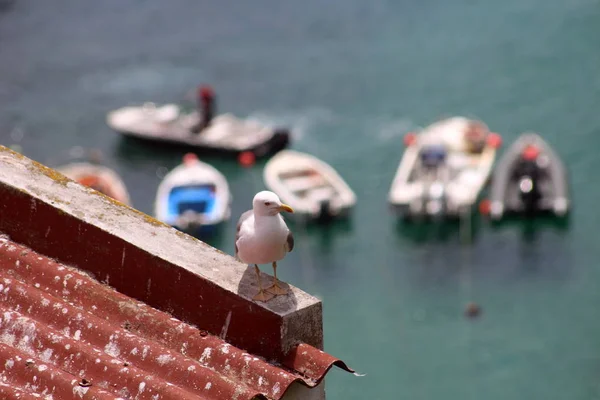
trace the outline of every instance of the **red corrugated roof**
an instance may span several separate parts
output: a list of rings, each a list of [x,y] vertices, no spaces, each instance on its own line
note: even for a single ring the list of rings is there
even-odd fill
[[[281,398],[292,383],[298,382],[310,387],[315,387],[334,364],[353,373],[343,362],[309,345],[301,344],[292,351],[284,362],[288,367],[275,365],[235,347],[215,336],[173,318],[168,314],[122,294],[82,272],[53,260],[5,237],[0,237],[0,399],[40,399],[39,395],[53,395],[46,398],[57,400],[81,397],[99,399],[224,399]]]

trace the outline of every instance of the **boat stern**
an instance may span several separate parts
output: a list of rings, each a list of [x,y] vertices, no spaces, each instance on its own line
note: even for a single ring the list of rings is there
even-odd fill
[[[276,128],[273,134],[270,139],[265,142],[258,145],[251,149],[250,149],[256,157],[262,157],[266,156],[270,154],[274,154],[288,147],[291,141],[291,131],[287,128]]]

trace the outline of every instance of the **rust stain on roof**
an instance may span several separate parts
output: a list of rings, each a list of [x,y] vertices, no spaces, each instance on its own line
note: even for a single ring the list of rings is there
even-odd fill
[[[68,267],[11,240],[5,236],[0,236],[0,361],[0,398],[37,399],[67,399],[71,398],[177,400],[196,399],[252,399],[257,398],[280,399],[293,382],[298,382],[309,387],[318,385],[333,364],[353,373],[343,362],[309,345],[299,344],[279,366],[232,346],[220,338],[173,318],[168,314],[128,297],[97,281],[79,270]]]

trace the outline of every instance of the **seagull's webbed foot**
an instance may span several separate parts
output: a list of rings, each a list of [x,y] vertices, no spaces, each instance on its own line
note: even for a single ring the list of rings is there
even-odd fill
[[[258,293],[252,298],[255,301],[266,302],[274,297],[274,295],[270,293],[263,289],[260,289]]]
[[[255,271],[257,275],[258,282],[259,288],[259,292],[252,298],[254,301],[258,301],[265,302],[273,298],[275,296],[274,295],[268,292],[264,289],[263,290],[262,283],[260,277],[260,271],[257,265],[255,263]]]
[[[274,295],[283,295],[288,293],[290,289],[283,288],[278,280],[274,281],[273,285],[268,288],[267,289],[268,292]]]
[[[270,293],[274,295],[283,295],[288,293],[290,289],[287,289],[281,286],[280,282],[277,277],[276,271],[277,265],[275,261],[271,264],[273,265],[274,273],[274,281],[272,285],[266,290]]]

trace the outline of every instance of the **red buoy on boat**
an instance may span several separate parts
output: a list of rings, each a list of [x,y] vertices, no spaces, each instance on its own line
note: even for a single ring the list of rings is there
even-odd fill
[[[184,155],[183,160],[184,165],[189,166],[197,162],[198,160],[198,158],[196,154],[192,153],[188,153]]]
[[[238,161],[243,167],[249,167],[254,165],[256,161],[256,157],[254,153],[250,151],[245,151],[239,154]]]
[[[489,215],[489,214],[491,210],[491,203],[489,199],[483,199],[479,204],[479,210],[480,214],[485,216]]]
[[[495,133],[490,133],[488,136],[487,141],[488,145],[494,149],[498,149],[502,144],[502,138],[499,134]]]
[[[406,147],[413,145],[416,141],[416,135],[412,132],[408,132],[404,137],[404,143]]]
[[[540,152],[536,145],[528,145],[523,151],[522,155],[523,159],[527,160],[528,161],[532,161],[536,160],[539,155]]]

